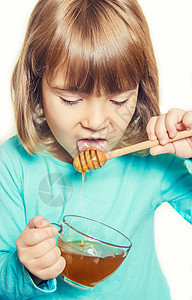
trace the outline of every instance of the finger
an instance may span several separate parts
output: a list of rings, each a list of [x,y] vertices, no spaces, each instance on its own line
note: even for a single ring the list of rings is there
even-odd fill
[[[25,227],[29,229],[35,228],[39,228],[48,227],[50,224],[50,222],[42,216],[36,215],[38,216],[36,216],[28,222],[27,226]]]
[[[42,256],[38,258],[33,261],[33,268],[36,269],[42,270],[43,269],[48,268],[55,264],[59,259],[61,256],[61,251],[56,245],[55,247]]]
[[[55,278],[60,274],[62,273],[64,269],[66,264],[65,260],[61,255],[57,262],[53,265],[47,268],[43,269],[40,271],[39,271],[37,275],[35,274],[38,277],[43,280],[48,280],[54,278]]]
[[[188,111],[184,114],[183,119],[183,123],[186,129],[188,130],[192,129],[192,111]]]
[[[175,154],[176,151],[173,143],[169,143],[165,145],[160,145],[150,148],[150,154],[154,156],[156,155],[168,153]]]
[[[148,137],[150,140],[156,140],[157,138],[155,133],[155,129],[156,123],[158,117],[154,117],[150,118],[150,119],[147,125],[146,129]]]
[[[165,125],[167,129],[169,137],[172,138],[174,138],[176,136],[177,132],[177,130],[181,130],[185,129],[182,123],[182,119],[185,112],[184,110],[178,109],[172,109],[168,111],[168,112],[165,116]]]
[[[165,123],[165,115],[163,114],[161,115],[157,118],[155,129],[155,133],[161,145],[165,145],[168,141],[168,136],[167,129]]]
[[[25,248],[25,251],[26,261],[30,259],[35,259],[39,258],[47,253],[51,250],[56,246],[56,240],[55,238],[51,238],[43,241],[38,244],[27,248],[27,252]]]
[[[37,229],[38,228],[29,229],[31,230],[26,230],[21,234],[20,239],[23,247],[28,247],[36,245],[43,241],[54,237],[58,234],[58,230],[57,228],[53,226],[49,226],[49,227]]]

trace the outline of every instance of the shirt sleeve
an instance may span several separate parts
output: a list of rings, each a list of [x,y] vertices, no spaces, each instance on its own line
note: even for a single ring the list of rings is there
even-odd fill
[[[185,219],[192,224],[192,160],[186,160],[176,157],[174,157],[168,165],[167,169],[163,177],[161,185],[161,196],[162,202],[169,202],[172,207]]]
[[[43,296],[47,293],[54,292],[56,289],[56,279],[45,281],[42,285],[38,286],[35,285],[28,272],[21,263],[18,257],[16,247],[16,240],[26,226],[26,219],[24,199],[22,185],[23,187],[22,178],[22,168],[18,158],[14,153],[10,154],[1,145],[0,150],[0,211],[1,215],[0,222],[0,268],[1,272],[0,279],[0,299],[16,299],[31,298],[37,295]]]

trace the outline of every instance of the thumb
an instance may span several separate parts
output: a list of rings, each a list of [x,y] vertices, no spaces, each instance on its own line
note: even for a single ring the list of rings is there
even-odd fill
[[[50,223],[47,219],[42,216],[36,215],[38,216],[36,216],[29,221],[26,227],[26,228],[30,229],[35,228],[42,228],[47,227],[51,224]]]

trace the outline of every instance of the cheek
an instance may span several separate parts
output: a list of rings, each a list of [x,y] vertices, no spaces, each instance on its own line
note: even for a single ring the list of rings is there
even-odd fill
[[[45,107],[44,109],[46,120],[51,130],[58,128],[62,126],[62,124],[60,120],[61,120],[61,114],[54,109],[54,107],[50,108],[52,107]]]
[[[66,110],[64,106],[63,108],[63,104],[57,103],[54,101],[53,101],[49,103],[50,104],[44,103],[44,110],[46,119],[51,131],[67,131],[71,124],[72,119],[71,114],[67,111]]]

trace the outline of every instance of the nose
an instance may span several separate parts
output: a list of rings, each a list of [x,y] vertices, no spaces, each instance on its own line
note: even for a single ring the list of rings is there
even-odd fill
[[[100,103],[95,103],[94,105],[90,105],[87,109],[85,113],[84,117],[81,123],[83,127],[85,127],[93,131],[100,131],[108,126],[109,122],[109,117],[106,110],[102,104]]]

